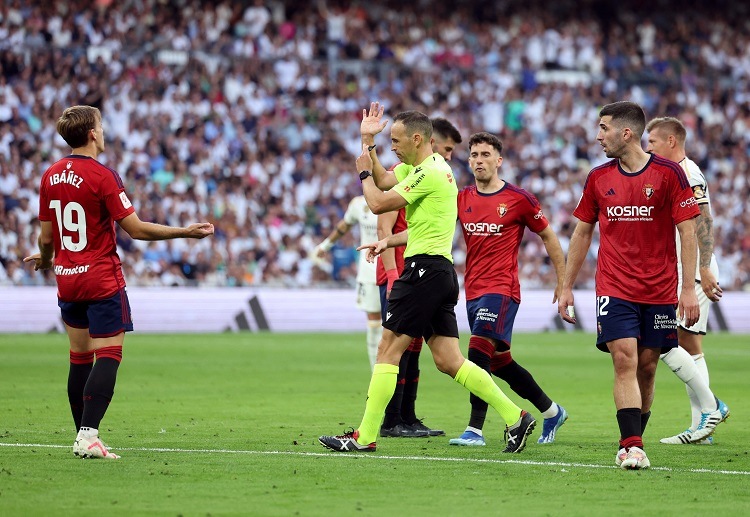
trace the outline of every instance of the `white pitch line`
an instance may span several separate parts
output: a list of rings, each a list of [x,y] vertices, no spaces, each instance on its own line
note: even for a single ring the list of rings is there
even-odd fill
[[[118,447],[116,451],[163,452],[213,454],[278,455],[319,457],[352,459],[391,460],[450,462],[529,465],[532,466],[601,469],[619,469],[613,465],[589,464],[510,459],[506,460],[487,458],[433,457],[413,456],[387,456],[369,453],[365,454],[339,453],[332,452],[326,453],[283,451],[264,451],[220,449],[147,448],[142,447]],[[750,471],[715,470],[702,468],[698,469],[684,469],[665,467],[652,467],[648,470],[671,472],[749,476]],[[67,449],[72,446],[66,445],[45,444],[5,443],[0,442],[0,447],[19,448],[44,448]]]

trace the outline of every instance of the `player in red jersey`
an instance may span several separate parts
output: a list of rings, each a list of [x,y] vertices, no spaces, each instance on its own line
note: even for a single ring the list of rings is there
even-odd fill
[[[561,290],[565,264],[564,252],[554,231],[549,224],[537,199],[526,191],[501,179],[498,172],[502,164],[502,142],[493,134],[482,132],[471,135],[469,142],[469,164],[475,177],[475,184],[460,191],[458,197],[458,215],[467,248],[465,282],[468,318],[472,333],[469,344],[469,360],[507,382],[513,391],[533,404],[545,419],[539,443],[552,443],[559,428],[567,418],[566,410],[550,399],[531,374],[514,360],[510,351],[513,326],[521,299],[518,272],[518,255],[525,229],[529,229],[540,236],[554,268],[558,281],[551,303],[555,303]],[[485,442],[482,430],[488,406],[485,402],[471,394],[471,413],[468,427],[461,436],[450,440],[450,445],[483,446]]]
[[[125,332],[134,330],[120,262],[116,249],[115,220],[133,239],[156,240],[179,238],[203,238],[215,232],[211,223],[196,223],[185,228],[171,227],[141,221],[127,196],[121,179],[115,171],[95,160],[105,149],[101,113],[96,107],[74,106],[66,109],[57,123],[57,131],[73,150],[71,154],[53,164],[43,175],[40,192],[40,213],[41,231],[38,241],[40,252],[25,258],[23,262],[33,262],[36,270],[53,268],[58,286],[58,302],[70,343],[70,365],[68,381],[68,398],[78,434],[73,447],[75,456],[114,459],[120,457],[109,451],[98,436],[98,428],[113,395],[117,372],[121,359]]]
[[[698,321],[700,310],[694,287],[697,250],[694,219],[700,212],[684,171],[674,162],[646,153],[641,146],[641,138],[646,125],[644,110],[635,103],[623,101],[606,105],[601,109],[597,139],[611,161],[593,169],[586,180],[581,198],[574,214],[579,220],[570,242],[563,289],[558,304],[559,313],[566,322],[575,322],[568,309],[574,306],[573,286],[592,241],[594,226],[598,221],[600,236],[596,277],[598,348],[611,354],[614,368],[614,398],[621,438],[616,464],[626,469],[648,468],[650,463],[644,451],[642,438],[653,402],[655,373],[660,353],[677,346],[677,313],[688,328]],[[675,225],[681,238],[682,288],[677,296],[677,256],[675,240]]]
[[[446,433],[442,430],[428,428],[416,415],[415,408],[419,379],[419,359],[423,343],[423,337],[415,337],[404,353],[399,364],[396,389],[386,409],[384,420],[380,430],[380,437],[409,437],[442,436]],[[389,248],[379,255],[377,262],[377,283],[380,289],[382,320],[385,321],[387,301],[394,282],[403,273],[405,245],[393,248]],[[431,118],[433,132],[431,142],[433,152],[440,154],[446,161],[450,161],[453,152],[457,144],[461,143],[462,139],[459,131],[450,121],[441,117]],[[383,239],[407,229],[404,207],[399,210],[378,215],[378,238]]]

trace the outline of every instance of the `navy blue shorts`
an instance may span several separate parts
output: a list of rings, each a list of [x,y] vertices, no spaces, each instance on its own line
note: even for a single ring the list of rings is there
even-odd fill
[[[661,305],[641,304],[607,296],[597,296],[597,348],[608,353],[607,343],[622,338],[636,338],[639,346],[662,349],[663,353],[677,346],[677,328],[676,307],[672,304]]]
[[[58,300],[58,304],[60,308],[63,321],[70,327],[81,329],[88,329],[91,338],[100,338],[111,337],[124,332],[133,331],[133,326],[129,302],[125,288],[123,288],[110,297],[102,300],[75,302],[66,302]]]
[[[498,351],[505,351],[510,349],[513,327],[518,310],[519,304],[508,296],[496,294],[488,294],[476,299],[467,301],[466,306],[471,335],[492,338],[498,342]]]

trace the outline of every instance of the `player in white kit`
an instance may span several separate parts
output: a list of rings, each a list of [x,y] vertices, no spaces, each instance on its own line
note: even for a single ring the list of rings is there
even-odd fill
[[[377,354],[378,345],[382,334],[379,287],[376,282],[376,264],[367,261],[367,250],[362,250],[359,257],[357,279],[357,308],[366,312],[367,316],[367,349],[371,368],[374,366]],[[351,200],[342,220],[337,223],[330,235],[315,248],[314,253],[318,258],[323,257],[341,237],[345,235],[355,224],[359,224],[361,245],[378,241],[377,228],[377,216],[371,212],[363,196],[357,196]]]
[[[686,385],[691,404],[692,421],[690,427],[677,435],[661,439],[664,444],[712,443],[712,436],[702,438],[703,428],[713,428],[729,416],[729,407],[715,396],[709,387],[709,375],[702,348],[703,337],[706,333],[711,302],[716,302],[722,297],[722,290],[718,283],[719,272],[713,248],[712,220],[707,182],[699,166],[687,157],[685,151],[686,129],[678,119],[670,117],[655,118],[647,124],[648,140],[648,151],[678,163],[685,172],[700,212],[696,222],[696,235],[698,243],[698,260],[695,277],[695,290],[700,306],[700,318],[694,326],[686,327],[682,321],[678,323],[678,346],[660,357]],[[681,288],[682,264],[678,254],[678,294]],[[680,239],[677,233],[677,249],[680,249]]]

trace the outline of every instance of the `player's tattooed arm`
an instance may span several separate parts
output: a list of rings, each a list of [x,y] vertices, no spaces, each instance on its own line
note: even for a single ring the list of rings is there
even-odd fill
[[[711,301],[716,302],[721,298],[723,291],[719,285],[718,280],[714,275],[710,268],[714,246],[713,227],[713,221],[710,210],[709,205],[706,203],[699,205],[700,214],[696,221],[696,238],[698,245],[698,257],[701,287],[706,295]]]
[[[714,240],[712,228],[713,222],[708,202],[700,205],[700,215],[697,219],[696,224],[696,236],[698,241],[699,257],[699,264],[701,269],[710,268],[711,258],[714,248]]]

